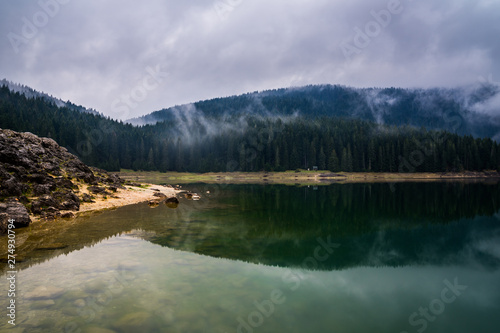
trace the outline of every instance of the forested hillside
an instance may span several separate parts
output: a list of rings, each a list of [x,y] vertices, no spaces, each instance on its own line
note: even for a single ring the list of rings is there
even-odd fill
[[[447,132],[430,131],[409,126],[390,126],[349,117],[330,116],[320,113],[313,117],[299,116],[293,107],[279,115],[269,115],[259,112],[213,114],[208,117],[192,106],[177,114],[186,121],[180,123],[174,119],[139,127],[109,119],[97,114],[82,113],[66,107],[59,107],[41,98],[28,99],[23,95],[12,92],[5,86],[0,91],[0,127],[17,131],[28,131],[40,136],[50,137],[82,159],[85,163],[111,171],[121,169],[204,172],[213,171],[275,171],[315,167],[337,171],[413,172],[422,171],[450,171],[499,169],[500,159],[500,145],[489,138],[475,138]],[[455,118],[451,116],[450,121],[460,121],[461,117]]]
[[[92,109],[85,108],[84,106],[74,104],[69,101],[65,101],[42,92],[37,91],[27,86],[19,84],[9,81],[3,78],[0,82],[0,86],[6,86],[13,92],[17,92],[23,95],[28,98],[39,98],[44,100],[49,103],[53,103],[59,107],[66,107],[76,111],[90,113],[95,114],[99,114],[96,110]]]
[[[190,119],[183,115],[192,109],[196,110],[198,117],[219,118],[235,117],[250,114],[266,117],[287,116],[297,115],[309,119],[316,119],[322,117],[344,117],[365,120],[387,125],[408,125],[430,129],[446,130],[457,134],[500,139],[500,88],[491,84],[479,84],[471,87],[452,89],[409,89],[393,88],[379,89],[375,88],[357,89],[348,87],[328,85],[272,90],[198,102],[193,104],[174,107],[155,112],[145,116],[126,121],[136,125],[153,124],[159,121],[173,121],[181,124]]]

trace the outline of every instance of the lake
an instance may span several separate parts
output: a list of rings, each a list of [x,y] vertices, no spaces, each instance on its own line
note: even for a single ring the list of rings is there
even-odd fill
[[[183,187],[202,195],[198,202],[181,196],[178,208],[161,205],[155,208],[140,204],[83,216],[74,221],[42,223],[17,232],[18,258],[16,280],[16,327],[7,323],[9,276],[5,262],[1,264],[0,299],[3,309],[0,332],[246,332],[409,332],[497,332],[500,322],[500,190],[499,184],[448,182],[447,183],[337,184],[319,186],[192,184]],[[0,241],[7,242],[5,235]]]

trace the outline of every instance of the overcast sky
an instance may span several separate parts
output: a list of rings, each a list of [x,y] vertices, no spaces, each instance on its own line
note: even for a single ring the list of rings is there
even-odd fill
[[[275,88],[327,83],[363,87],[434,87],[438,86],[451,87],[470,84],[483,80],[500,81],[500,0],[428,0],[202,0],[183,1],[173,0],[39,0],[0,1],[0,77],[10,80],[99,111],[113,118],[127,119],[167,107],[205,99]]]

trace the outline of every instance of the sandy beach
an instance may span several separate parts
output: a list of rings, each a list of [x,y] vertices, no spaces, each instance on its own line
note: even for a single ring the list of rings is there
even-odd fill
[[[113,196],[106,199],[102,198],[103,197],[96,198],[94,203],[82,203],[80,207],[80,213],[85,212],[119,207],[148,201],[154,199],[154,193],[162,193],[167,197],[175,197],[178,191],[173,188],[169,187],[147,184],[148,188],[129,186],[125,186],[127,189],[118,189],[117,192],[113,193]]]
[[[76,217],[81,214],[89,212],[111,209],[153,200],[157,200],[160,198],[153,195],[156,193],[163,193],[167,198],[174,197],[181,191],[173,188],[159,185],[147,184],[141,184],[141,186],[132,186],[126,185],[124,189],[119,189],[111,195],[104,196],[102,195],[94,195],[93,202],[82,202],[79,211],[61,211],[61,215],[70,212]],[[79,186],[79,194],[89,193],[85,186]],[[30,214],[30,217],[33,222],[39,221],[41,217]]]

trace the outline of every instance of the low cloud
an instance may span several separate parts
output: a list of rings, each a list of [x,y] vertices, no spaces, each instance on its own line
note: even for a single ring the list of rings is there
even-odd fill
[[[27,42],[20,45],[17,54],[7,37],[9,33],[22,34],[23,25],[44,9],[38,2],[4,1],[0,3],[0,77],[27,85],[60,98],[92,108],[112,117],[117,116],[111,111],[113,101],[129,91],[144,75],[144,68],[161,64],[169,75],[160,89],[153,91],[130,116],[139,116],[174,105],[186,104],[210,98],[283,87],[326,83],[350,85],[356,87],[449,87],[471,84],[480,76],[500,78],[500,39],[500,3],[486,0],[472,2],[464,1],[401,0],[402,12],[392,17],[390,22],[351,61],[346,60],[339,45],[353,36],[357,27],[362,29],[374,19],[372,12],[387,9],[389,0],[320,1],[308,2],[301,0],[283,1],[243,0],[220,17],[216,9],[216,1],[191,1],[187,3],[175,1],[150,0],[140,5],[131,0],[85,1],[41,0],[43,4],[61,2],[58,10]]]

